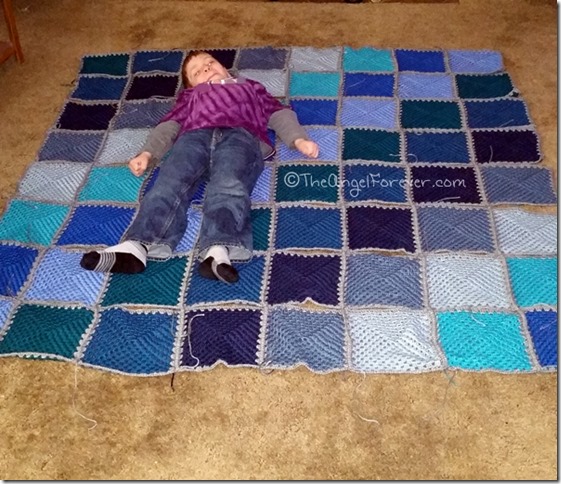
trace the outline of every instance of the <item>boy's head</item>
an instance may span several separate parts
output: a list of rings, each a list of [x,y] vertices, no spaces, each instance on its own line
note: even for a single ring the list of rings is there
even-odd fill
[[[230,75],[225,67],[223,66],[206,51],[193,51],[188,54],[183,63],[182,68],[182,79],[185,87],[195,87],[196,85],[210,81],[221,80],[230,77]]]

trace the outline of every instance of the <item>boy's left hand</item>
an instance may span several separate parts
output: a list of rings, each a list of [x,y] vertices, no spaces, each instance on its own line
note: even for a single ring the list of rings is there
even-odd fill
[[[303,154],[310,158],[317,158],[319,154],[319,147],[314,141],[307,140],[300,138],[294,142],[295,147]]]

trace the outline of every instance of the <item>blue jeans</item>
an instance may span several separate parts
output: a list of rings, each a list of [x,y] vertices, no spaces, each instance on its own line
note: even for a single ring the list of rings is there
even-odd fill
[[[168,157],[162,164],[155,184],[142,200],[137,216],[123,239],[139,241],[148,247],[148,256],[160,258],[169,257],[183,236],[187,225],[187,209],[201,181],[208,180],[203,207],[203,216],[198,244],[199,256],[202,260],[208,248],[214,245],[223,245],[229,247],[231,261],[246,261],[252,258],[253,240],[251,221],[251,193],[264,165],[259,140],[243,128],[208,128],[185,132],[175,142]]]

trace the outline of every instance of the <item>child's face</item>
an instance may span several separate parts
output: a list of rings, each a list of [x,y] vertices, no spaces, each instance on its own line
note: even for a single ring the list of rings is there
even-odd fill
[[[185,67],[186,74],[190,84],[193,87],[199,84],[208,82],[209,81],[219,81],[231,77],[226,69],[226,68],[210,55],[205,53],[192,58]]]

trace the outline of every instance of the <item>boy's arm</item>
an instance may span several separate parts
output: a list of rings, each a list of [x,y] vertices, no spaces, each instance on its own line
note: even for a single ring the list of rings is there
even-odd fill
[[[146,152],[150,154],[150,166],[157,164],[173,144],[180,130],[180,123],[170,120],[158,124],[150,133],[145,143],[138,154]]]
[[[294,111],[287,108],[276,111],[272,114],[269,119],[268,125],[280,138],[287,146],[294,149],[296,147],[294,143],[297,139],[309,140],[306,130],[301,126]]]

